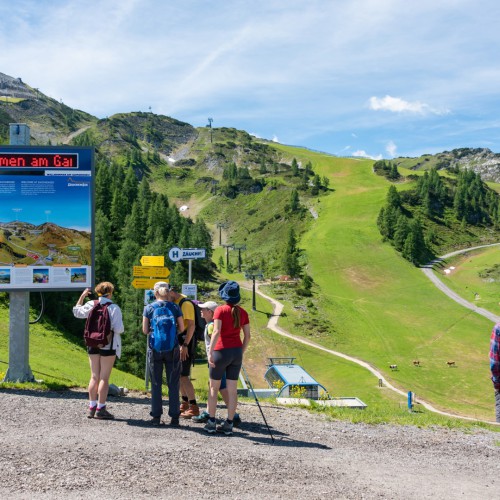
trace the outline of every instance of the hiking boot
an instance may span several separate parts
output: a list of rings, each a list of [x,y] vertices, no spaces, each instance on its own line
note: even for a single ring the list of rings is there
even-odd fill
[[[188,410],[190,405],[189,404],[187,401],[182,401],[180,405],[180,413],[182,413]]]
[[[92,407],[90,406],[89,405],[87,417],[90,418],[88,419],[94,418],[95,415],[97,410],[97,405]]]
[[[153,417],[150,422],[151,425],[154,426],[162,426],[161,417]]]
[[[233,419],[233,427],[239,427],[241,424],[241,419],[238,413],[235,413]]]
[[[179,418],[175,417],[173,417],[170,422],[170,426],[175,427],[179,427],[180,425]]]
[[[209,413],[205,411],[202,411],[202,413],[200,415],[192,417],[192,421],[196,423],[205,423],[208,421],[209,417]]]
[[[226,419],[223,424],[220,424],[216,426],[216,432],[222,433],[228,436],[232,435],[233,431],[233,424],[228,422]]]
[[[180,414],[180,417],[187,419],[189,419],[196,416],[199,416],[200,412],[199,407],[200,406],[191,404],[190,406],[189,404],[189,409]]]
[[[209,419],[204,427],[204,430],[210,434],[215,434],[216,432],[216,423],[214,420],[212,423]]]
[[[100,409],[97,409],[95,414],[95,418],[98,419],[114,419],[114,416],[110,413],[107,411],[106,406],[105,406]]]

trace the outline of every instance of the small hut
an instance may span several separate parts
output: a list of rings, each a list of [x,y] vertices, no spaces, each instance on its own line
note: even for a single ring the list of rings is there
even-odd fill
[[[302,392],[301,397],[314,400],[328,398],[328,393],[325,387],[319,383],[301,367],[294,363],[295,357],[288,358],[269,358],[268,368],[264,377],[271,388],[278,389],[277,397],[293,397],[293,393],[298,393]]]

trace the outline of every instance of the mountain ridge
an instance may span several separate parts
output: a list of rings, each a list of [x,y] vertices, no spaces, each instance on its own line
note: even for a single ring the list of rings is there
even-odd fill
[[[90,129],[95,128],[97,144],[105,153],[112,154],[117,150],[117,146],[126,143],[137,146],[143,151],[149,151],[148,144],[152,150],[156,150],[163,159],[175,164],[175,157],[183,160],[189,157],[193,144],[202,127],[197,127],[168,116],[155,114],[151,112],[120,112],[104,119],[100,119],[80,110],[73,109],[58,101],[45,95],[36,88],[29,86],[19,77],[15,78],[0,72],[0,139],[8,140],[8,123],[25,122],[30,126],[33,144],[68,144]],[[419,157],[398,157],[391,160],[397,165],[413,170],[428,169],[432,167],[454,169],[468,168],[480,174],[484,181],[500,182],[500,155],[487,148],[458,148],[451,151],[423,155]],[[214,164],[207,157],[205,166],[209,167]],[[263,145],[270,142],[265,140],[259,140]],[[137,139],[143,142],[140,146],[136,143]],[[321,153],[332,155],[326,152]]]

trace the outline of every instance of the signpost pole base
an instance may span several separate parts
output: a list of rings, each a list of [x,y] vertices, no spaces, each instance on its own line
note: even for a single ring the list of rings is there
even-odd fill
[[[9,323],[9,366],[3,382],[33,382],[34,378],[29,363],[29,292],[10,292]]]

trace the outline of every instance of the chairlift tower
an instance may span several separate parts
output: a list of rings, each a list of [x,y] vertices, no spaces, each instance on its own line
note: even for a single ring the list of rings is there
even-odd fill
[[[253,281],[252,294],[252,310],[256,311],[256,294],[255,281],[257,278],[262,279],[263,275],[261,271],[245,271],[245,277],[246,279],[250,279]]]
[[[209,122],[207,126],[209,127],[210,131],[210,138],[211,144],[213,141],[213,131],[212,126],[213,118],[209,117],[208,119],[208,123]]]
[[[246,250],[246,245],[242,244],[234,244],[233,247],[236,250],[238,250],[238,272],[241,272],[241,263],[242,265],[241,252],[242,250]]]
[[[221,239],[221,235],[222,229],[226,229],[229,227],[227,223],[223,222],[218,222],[217,221],[216,226],[219,230],[219,246],[222,246]]]
[[[223,244],[222,247],[226,248],[226,270],[229,265],[229,250],[234,248],[232,244]]]

